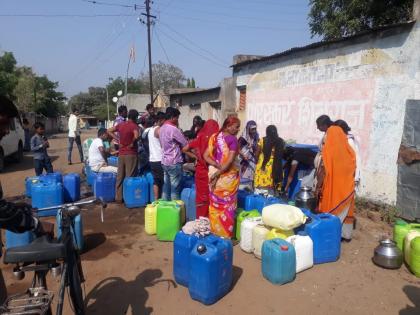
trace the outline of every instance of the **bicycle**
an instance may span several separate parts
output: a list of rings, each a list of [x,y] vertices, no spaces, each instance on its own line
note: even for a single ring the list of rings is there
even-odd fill
[[[13,295],[7,298],[4,304],[0,309],[0,314],[7,315],[52,315],[51,304],[54,296],[53,292],[48,290],[46,282],[46,275],[50,270],[53,276],[57,277],[61,274],[56,315],[62,315],[65,290],[68,286],[74,314],[79,315],[85,315],[85,307],[81,285],[84,281],[84,277],[79,253],[76,249],[70,227],[74,227],[74,219],[81,211],[81,206],[97,204],[101,204],[101,217],[103,222],[103,210],[107,205],[98,199],[91,199],[91,200],[38,209],[38,212],[60,208],[61,224],[61,238],[57,241],[53,241],[49,235],[43,235],[37,238],[29,245],[11,248],[7,249],[4,256],[4,263],[9,264],[16,264],[13,270],[15,277],[19,280],[23,279],[26,272],[34,272],[31,286],[26,293]]]

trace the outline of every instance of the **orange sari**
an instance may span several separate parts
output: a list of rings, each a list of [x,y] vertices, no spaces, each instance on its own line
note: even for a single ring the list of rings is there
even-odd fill
[[[321,152],[324,176],[322,183],[319,204],[319,211],[325,213],[330,213],[339,217],[343,225],[342,234],[343,238],[350,239],[352,234],[354,218],[354,206],[355,188],[354,177],[356,169],[356,158],[355,153],[349,144],[346,135],[339,126],[332,126],[327,131],[324,145]]]

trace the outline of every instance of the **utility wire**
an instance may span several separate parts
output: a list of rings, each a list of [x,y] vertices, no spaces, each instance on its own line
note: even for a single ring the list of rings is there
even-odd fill
[[[192,53],[197,55],[218,66],[226,70],[227,66],[204,55],[190,48],[183,43],[175,39],[166,33],[161,30],[159,31],[166,37],[170,39],[176,43]]]
[[[81,0],[84,2],[88,2],[96,5],[100,5],[111,6],[128,8],[141,9],[142,9],[146,7],[142,5],[142,6],[134,4],[135,5],[128,5],[115,3],[98,1],[90,0]]]
[[[0,14],[0,17],[35,17],[56,18],[68,18],[66,17],[75,18],[86,18],[107,17],[133,17],[138,15],[130,14]]]
[[[224,64],[226,63],[225,60],[221,59],[221,58],[210,51],[202,47],[201,47],[192,40],[188,38],[183,34],[179,32],[174,29],[169,25],[165,23],[160,21],[160,25],[161,24],[165,27],[179,36],[183,38],[190,43],[202,51],[208,54],[217,60]]]
[[[153,32],[157,39],[164,53],[169,64],[172,64],[163,45],[157,32],[156,28],[153,28]]]

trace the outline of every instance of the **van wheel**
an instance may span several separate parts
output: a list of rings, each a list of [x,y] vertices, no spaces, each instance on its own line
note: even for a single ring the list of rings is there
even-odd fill
[[[17,163],[18,163],[22,162],[23,158],[23,146],[22,142],[19,142],[18,146],[18,150],[13,155],[13,160]]]
[[[4,153],[2,149],[0,147],[0,172],[2,172],[4,168]]]

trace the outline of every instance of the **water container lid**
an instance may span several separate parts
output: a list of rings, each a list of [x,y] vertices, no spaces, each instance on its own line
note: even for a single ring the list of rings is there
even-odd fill
[[[286,251],[290,248],[286,245],[281,245],[280,248],[282,251]]]
[[[298,234],[300,236],[308,236],[308,234],[304,231],[299,231]]]

